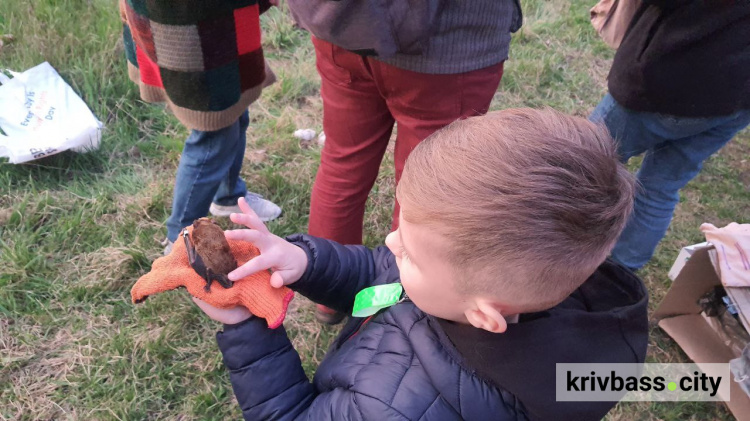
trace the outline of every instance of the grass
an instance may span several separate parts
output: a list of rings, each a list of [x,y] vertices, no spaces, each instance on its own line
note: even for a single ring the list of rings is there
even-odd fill
[[[64,153],[25,165],[0,164],[0,419],[226,419],[240,416],[213,337],[218,326],[202,315],[183,292],[159,294],[138,307],[129,302],[129,288],[160,254],[177,161],[187,131],[161,107],[142,103],[126,76],[117,8],[111,0],[3,0],[0,4],[0,68],[23,70],[46,60],[52,64],[107,126],[100,149],[84,155]],[[312,48],[306,34],[295,28],[285,11],[273,9],[263,17],[265,51],[280,81],[265,91],[261,100],[252,106],[247,156],[243,174],[251,187],[284,207],[284,217],[268,225],[279,236],[306,230],[310,188],[319,158],[318,147],[300,144],[291,134],[297,128],[321,129],[322,110]],[[514,38],[503,81],[493,101],[493,109],[521,106],[551,106],[576,115],[588,115],[606,90],[605,79],[613,54],[596,36],[587,20],[588,1],[528,0],[524,3],[526,23]],[[702,174],[685,189],[673,225],[644,274],[654,309],[670,286],[665,274],[682,246],[703,240],[697,226],[704,220],[719,225],[750,220],[750,162],[750,136],[747,131],[708,162]],[[308,373],[312,374],[337,330],[314,323],[312,304],[298,296],[286,324]],[[621,403],[608,415],[611,420],[652,419],[732,419],[725,407],[711,403]],[[387,157],[367,208],[365,235],[367,245],[380,244],[388,230],[393,193],[392,160]],[[669,337],[655,327],[650,334],[649,361],[683,362],[688,360]]]

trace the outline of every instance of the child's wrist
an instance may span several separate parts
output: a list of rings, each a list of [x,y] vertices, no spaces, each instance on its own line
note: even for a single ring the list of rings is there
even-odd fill
[[[290,262],[295,261],[294,265],[290,264],[289,269],[294,272],[289,279],[298,278],[293,282],[305,282],[309,281],[316,257],[313,253],[311,247],[313,247],[306,235],[302,234],[295,234],[285,237],[285,239],[288,243],[296,246],[298,250],[290,251],[290,254],[298,255],[299,257],[290,258]],[[284,283],[291,286],[291,282]]]
[[[249,322],[257,318],[257,317],[251,314],[248,317],[243,320],[239,320],[232,323],[223,323],[224,327],[224,331],[238,329]]]
[[[298,282],[304,275],[306,271],[309,264],[309,260],[307,252],[299,245],[294,243],[290,243],[295,247],[295,254],[298,256],[295,260],[299,262],[296,268],[295,279],[289,283]]]

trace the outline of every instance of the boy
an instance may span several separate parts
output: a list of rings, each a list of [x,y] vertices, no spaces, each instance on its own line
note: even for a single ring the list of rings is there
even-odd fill
[[[232,214],[232,220],[250,229],[226,232],[228,238],[254,242],[262,254],[228,275],[234,280],[260,270],[273,269],[272,286],[287,285],[314,301],[350,314],[356,292],[373,285],[401,282],[408,297],[371,317],[351,319],[329,351],[310,384],[283,328],[272,330],[243,307],[222,311],[196,300],[207,315],[227,325],[216,337],[245,419],[376,419],[381,420],[600,419],[615,402],[555,402],[555,363],[643,363],[647,344],[647,296],[642,282],[628,270],[605,259],[630,214],[634,191],[633,178],[618,161],[614,144],[602,127],[549,110],[515,109],[455,122],[417,147],[408,160],[397,193],[401,208],[399,228],[387,236],[386,247],[342,246],[334,242],[299,234],[285,240],[271,234],[241,199],[242,214]]]

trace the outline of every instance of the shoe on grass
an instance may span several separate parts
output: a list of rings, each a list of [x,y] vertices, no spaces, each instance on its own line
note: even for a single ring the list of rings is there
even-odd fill
[[[265,199],[259,194],[249,192],[245,195],[245,199],[248,204],[263,222],[271,221],[279,217],[282,213],[282,209],[274,203]],[[232,213],[241,213],[241,210],[237,204],[229,206],[225,206],[212,203],[209,210],[210,214],[217,217],[227,217]]]
[[[161,243],[162,246],[164,246],[163,255],[166,256],[171,253],[174,243],[173,241],[169,241],[166,237]]]

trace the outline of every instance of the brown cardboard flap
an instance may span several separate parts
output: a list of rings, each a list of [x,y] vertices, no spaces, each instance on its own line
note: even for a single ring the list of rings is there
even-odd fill
[[[715,332],[699,313],[666,318],[659,321],[659,326],[669,334],[680,346],[691,359],[700,367],[702,363],[726,363],[735,357],[730,349],[723,344]],[[730,386],[730,400],[725,402],[735,417],[741,421],[750,421],[750,398],[732,378]]]
[[[676,278],[663,300],[652,316],[657,320],[672,316],[688,314],[697,314],[701,311],[697,301],[715,286],[720,285],[720,281],[713,268],[708,253],[709,248],[703,248],[698,250],[692,255]]]
[[[690,358],[697,363],[726,363],[735,357],[729,348],[723,344],[713,329],[700,314],[691,314],[666,318],[659,321],[659,326],[669,334],[681,347]]]

